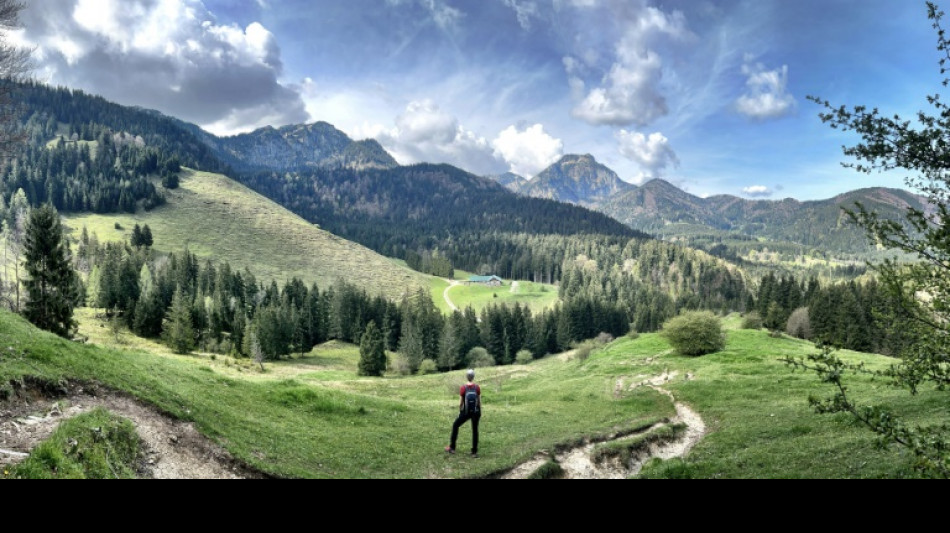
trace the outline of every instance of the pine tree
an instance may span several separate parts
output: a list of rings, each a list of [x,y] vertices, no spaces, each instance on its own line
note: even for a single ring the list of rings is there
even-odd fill
[[[414,324],[412,320],[405,320],[403,324],[403,330],[401,338],[399,352],[405,359],[408,368],[404,369],[410,374],[415,374],[425,357],[425,351],[423,340],[418,327]]]
[[[386,366],[385,341],[381,331],[377,326],[375,321],[371,321],[366,328],[361,340],[360,347],[360,352],[359,375],[367,377],[381,377],[385,372]]]
[[[151,230],[149,226],[145,225],[142,230],[141,245],[147,248],[151,248],[154,244],[154,238]]]
[[[134,248],[139,248],[143,246],[143,238],[141,226],[137,224],[134,227],[130,240],[130,245]]]
[[[164,331],[165,341],[176,353],[184,355],[190,353],[195,347],[195,336],[190,301],[179,286],[173,296],[172,305],[165,320]]]
[[[59,215],[52,206],[45,206],[31,212],[27,226],[24,247],[25,267],[28,278],[24,283],[29,299],[24,310],[24,316],[36,326],[67,338],[77,327],[72,315],[78,298],[76,276],[71,267],[71,256],[69,246],[65,238]]]

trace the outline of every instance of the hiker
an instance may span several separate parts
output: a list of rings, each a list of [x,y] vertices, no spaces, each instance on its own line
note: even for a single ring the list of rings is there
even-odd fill
[[[468,383],[460,388],[460,414],[453,427],[450,447],[446,448],[446,452],[452,455],[456,454],[457,441],[460,428],[470,420],[472,423],[473,436],[472,455],[473,458],[478,458],[479,432],[479,425],[481,417],[481,391],[479,386],[475,382],[475,371],[470,369],[467,373]]]

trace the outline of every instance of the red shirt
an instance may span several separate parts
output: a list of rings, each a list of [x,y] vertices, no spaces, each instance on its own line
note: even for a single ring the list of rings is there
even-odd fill
[[[467,391],[470,386],[466,384],[467,385],[463,385],[460,389],[460,395],[463,399],[465,396]],[[474,387],[476,391],[480,399],[481,393],[480,386],[476,384],[470,385]]]

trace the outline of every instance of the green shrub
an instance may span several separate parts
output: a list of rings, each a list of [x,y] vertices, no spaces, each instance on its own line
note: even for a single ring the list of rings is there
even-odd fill
[[[595,343],[602,347],[612,343],[616,340],[612,335],[608,333],[602,332],[595,338]]]
[[[587,361],[598,346],[594,343],[596,342],[589,341],[580,344],[576,347],[575,352],[575,358],[580,361]]]
[[[488,352],[485,348],[476,347],[469,352],[468,357],[471,368],[490,368],[495,366],[496,362],[492,356]]]
[[[760,315],[756,312],[752,312],[747,315],[744,319],[742,325],[742,330],[760,330],[764,328],[764,324],[763,320]]]
[[[709,312],[689,312],[670,320],[664,325],[662,334],[670,343],[677,352],[684,356],[696,357],[715,353],[724,350],[726,343],[726,338],[720,318]]]
[[[550,460],[529,476],[528,479],[533,480],[563,479],[565,475],[565,472],[561,465],[553,460]]]
[[[627,335],[627,338],[631,340],[637,340],[640,338],[640,334],[637,329],[636,324],[631,323],[633,324],[630,324],[630,329]]]
[[[526,350],[521,350],[516,357],[516,363],[519,365],[528,365],[534,361],[534,355],[530,351]]]
[[[433,375],[438,373],[438,367],[435,361],[427,359],[422,362],[418,371],[418,375],[422,376]]]

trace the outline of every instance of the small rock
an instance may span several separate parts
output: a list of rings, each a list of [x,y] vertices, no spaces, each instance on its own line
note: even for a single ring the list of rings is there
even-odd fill
[[[179,440],[178,436],[171,436],[169,440],[170,440],[170,442],[174,444],[178,444]]]

